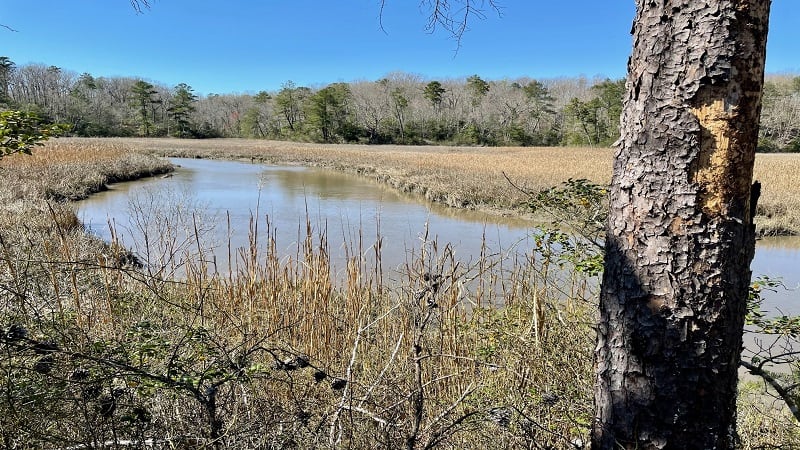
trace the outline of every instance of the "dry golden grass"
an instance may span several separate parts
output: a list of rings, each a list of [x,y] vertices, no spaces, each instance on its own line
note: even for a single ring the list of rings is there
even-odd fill
[[[330,145],[288,142],[235,139],[201,140],[154,139],[63,139],[64,144],[97,148],[122,145],[134,150],[165,156],[241,159],[274,163],[312,165],[360,173],[385,182],[403,191],[420,193],[430,200],[456,207],[481,209],[504,214],[520,214],[518,207],[526,196],[510,185],[504,174],[520,187],[532,191],[552,187],[571,178],[585,178],[601,185],[610,181],[613,150],[588,148],[484,147]],[[800,234],[800,154],[759,154],[756,159],[755,178],[762,183],[762,194],[756,222],[762,234]]]
[[[129,147],[116,143],[98,141],[77,143],[66,140],[55,139],[48,142],[45,146],[34,149],[32,155],[16,154],[0,159],[0,176],[6,189],[0,196],[2,200],[36,199],[75,200],[84,198],[90,194],[104,189],[107,183],[134,179],[165,172],[171,169],[171,165],[161,160],[143,154],[132,152]]]
[[[195,447],[215,441],[226,448],[397,448],[413,439],[419,449],[442,439],[442,448],[572,448],[577,437],[585,441],[591,419],[592,360],[591,295],[579,274],[560,281],[549,277],[544,254],[515,261],[458,262],[447,248],[427,241],[403,272],[397,286],[386,286],[363,261],[364,249],[354,247],[344,280],[333,279],[324,236],[309,236],[292,259],[279,257],[273,245],[240,250],[238,271],[227,276],[207,273],[203,248],[187,250],[184,280],[165,280],[124,264],[108,247],[89,240],[61,208],[36,196],[63,176],[66,184],[146,173],[148,160],[130,150],[172,155],[236,158],[325,166],[364,173],[455,205],[512,209],[517,192],[504,181],[503,172],[528,189],[547,188],[571,177],[606,182],[610,168],[610,150],[566,149],[329,146],[253,141],[103,140],[57,140],[30,158],[3,159],[0,175],[35,187],[19,201],[46,227],[30,227],[32,220],[17,214],[0,214],[0,305],[5,333],[15,324],[29,329],[30,344],[52,341],[61,346],[56,358],[31,351],[0,354],[6,390],[17,395],[17,382],[37,390],[40,402],[19,401],[11,394],[0,400],[0,426],[20,448],[119,438],[165,439],[164,446],[180,444],[180,435],[196,439]],[[103,416],[103,401],[117,395],[122,401]],[[24,189],[3,179],[8,191]],[[138,410],[149,414],[147,421],[136,419]],[[504,305],[477,309],[476,304]],[[97,384],[100,396],[89,395]]]
[[[762,183],[762,193],[758,206],[758,214],[756,218],[756,223],[764,234],[800,234],[800,154],[758,154],[756,160],[754,178]]]
[[[45,146],[33,148],[32,155],[16,154],[0,159],[0,167],[24,170],[42,169],[55,165],[94,162],[100,163],[109,162],[119,159],[129,152],[126,148],[118,144],[101,143],[77,145],[65,140],[55,139],[47,142]]]

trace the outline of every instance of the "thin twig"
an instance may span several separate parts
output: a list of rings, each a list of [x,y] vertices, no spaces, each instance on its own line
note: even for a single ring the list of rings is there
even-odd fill
[[[363,406],[364,402],[368,399],[372,392],[377,386],[382,379],[388,369],[395,359],[398,353],[401,344],[404,337],[402,332],[391,355],[389,360],[373,383],[364,395],[360,403],[359,404],[359,408]]]
[[[474,391],[474,383],[470,383],[458,398],[428,424],[424,432],[425,434],[430,433],[430,430],[446,417]],[[436,441],[436,436],[447,433],[454,425],[460,422],[456,420],[453,424],[440,430],[439,433],[433,433],[434,438],[431,441]],[[430,442],[424,448],[430,448]]]
[[[740,365],[749,370],[751,374],[759,376],[766,382],[773,387],[786,404],[789,409],[792,413],[796,420],[800,421],[800,410],[797,405],[788,389],[785,388],[780,382],[761,367],[752,364],[746,361],[740,361]]]

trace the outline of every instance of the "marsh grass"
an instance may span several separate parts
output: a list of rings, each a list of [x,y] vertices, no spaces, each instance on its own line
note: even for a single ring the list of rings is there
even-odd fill
[[[756,222],[762,234],[769,235],[795,235],[800,234],[800,154],[758,154],[756,160],[754,178],[762,183],[762,194],[759,201]]]
[[[461,261],[448,245],[425,237],[409,256],[395,283],[386,283],[380,270],[382,238],[367,239],[362,231],[349,241],[343,275],[334,275],[326,231],[308,223],[293,255],[285,256],[267,218],[252,217],[249,246],[228,249],[230,271],[217,272],[203,237],[200,205],[158,208],[142,220],[152,254],[138,260],[115,242],[103,243],[86,235],[68,205],[55,201],[47,185],[72,170],[71,184],[103,178],[102,167],[138,166],[123,146],[90,140],[50,143],[47,159],[4,160],[0,176],[10,176],[10,207],[22,209],[0,216],[0,328],[0,441],[5,448],[101,448],[112,447],[201,448],[571,448],[585,444],[591,421],[594,285],[553,251],[495,255],[488,247],[477,261]],[[300,146],[273,159],[325,165],[353,161],[346,169],[377,174],[402,169],[415,155],[399,150],[393,166],[366,167],[357,147],[349,157],[319,156],[328,148]],[[419,171],[419,175],[450,184],[448,149],[426,149],[439,171]],[[764,432],[755,415],[743,415],[746,440],[753,448],[780,438]],[[510,156],[494,169],[522,178],[517,157]],[[83,145],[104,162],[82,164]],[[755,411],[756,404],[745,403],[740,411]],[[83,190],[66,185],[61,193]],[[251,140],[236,143],[250,149]]]
[[[2,400],[0,404],[0,441],[8,448],[81,448],[154,446],[160,448],[301,448],[568,447],[573,440],[586,440],[590,412],[591,328],[587,286],[568,278],[559,279],[558,291],[571,293],[569,301],[551,296],[546,264],[534,254],[492,256],[489,248],[479,262],[459,261],[449,245],[425,239],[410,256],[396,283],[387,286],[380,270],[381,238],[371,242],[358,231],[348,246],[343,276],[334,276],[326,233],[308,223],[293,255],[282,256],[268,219],[252,217],[250,245],[226,250],[234,262],[228,272],[217,272],[203,239],[201,206],[175,205],[144,212],[145,204],[138,205],[149,254],[137,259],[115,242],[103,243],[85,234],[68,204],[57,201],[96,184],[85,180],[111,180],[108,168],[134,166],[137,156],[91,147],[98,160],[81,163],[85,150],[58,142],[28,160],[3,159],[3,174],[14,197],[4,208],[18,208],[0,218],[0,306],[3,312],[0,357]],[[56,179],[65,179],[60,196],[50,190]]]
[[[105,189],[106,184],[116,182],[136,179],[171,171],[171,165],[162,160],[133,152],[124,145],[98,142],[78,144],[57,139],[48,142],[46,146],[35,149],[32,155],[17,154],[0,159],[0,172],[5,183],[4,200],[44,198],[55,200],[80,200],[91,194]]]
[[[553,187],[569,179],[586,179],[597,184],[606,184],[610,181],[613,149],[549,147],[483,147],[330,145],[241,139],[202,140],[154,139],[77,139],[64,141],[71,144],[100,146],[124,144],[138,151],[164,156],[237,159],[271,163],[312,165],[359,173],[390,185],[402,191],[421,193],[428,199],[454,207],[479,209],[507,215],[526,214],[526,195],[506,182],[505,175],[526,191],[537,191]],[[754,177],[763,184],[756,221],[758,232],[762,235],[800,235],[800,154],[757,154]]]

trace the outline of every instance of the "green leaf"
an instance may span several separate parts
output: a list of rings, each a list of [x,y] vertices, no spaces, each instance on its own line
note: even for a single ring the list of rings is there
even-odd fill
[[[15,153],[21,153],[30,154],[33,147],[43,145],[42,143],[51,137],[57,136],[65,131],[65,126],[56,124],[45,124],[36,114],[19,111],[10,110],[0,112],[0,158]]]

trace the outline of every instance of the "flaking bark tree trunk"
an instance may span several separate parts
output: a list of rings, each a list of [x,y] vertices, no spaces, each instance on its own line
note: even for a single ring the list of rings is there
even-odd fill
[[[633,53],[629,62],[626,96],[612,182],[596,356],[595,422],[592,433],[593,448],[686,449],[733,448],[737,441],[735,429],[737,372],[755,242],[752,215],[751,185],[760,112],[770,0],[637,0]]]

